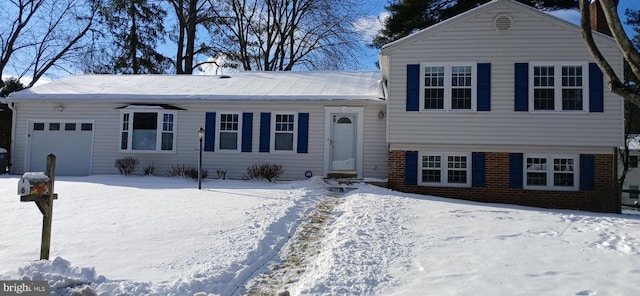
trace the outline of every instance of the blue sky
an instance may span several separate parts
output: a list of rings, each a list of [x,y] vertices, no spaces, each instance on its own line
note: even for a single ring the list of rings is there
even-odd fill
[[[369,0],[363,2],[365,6],[361,10],[368,16],[361,19],[360,26],[364,36],[362,40],[363,44],[369,43],[375,34],[382,26],[381,22],[388,13],[384,7],[388,4],[388,0]],[[361,66],[358,70],[377,70],[375,63],[378,59],[378,50],[366,47],[360,58],[360,62]],[[577,24],[579,23],[579,10],[566,10],[562,11],[551,12],[556,16]],[[624,11],[628,8],[638,10],[640,9],[640,1],[636,0],[620,0],[619,9],[620,16],[624,18]],[[172,48],[168,50],[170,56],[176,54]],[[53,77],[60,78],[59,75],[52,74]],[[170,45],[163,45],[163,47],[174,47]],[[51,79],[44,76],[43,80]],[[628,33],[632,32],[627,26]],[[66,76],[67,74],[61,75]]]

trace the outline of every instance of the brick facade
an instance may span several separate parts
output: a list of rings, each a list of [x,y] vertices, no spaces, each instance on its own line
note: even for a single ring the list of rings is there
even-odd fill
[[[515,189],[509,187],[509,153],[486,153],[485,187],[460,188],[450,187],[432,187],[409,185],[405,185],[405,151],[389,151],[388,156],[389,164],[388,187],[399,191],[462,199],[481,202],[513,204],[547,208],[569,209],[590,211],[620,213],[620,203],[615,193],[614,187],[614,163],[615,159],[613,154],[609,155],[605,154],[594,155],[595,164],[594,181],[594,190],[586,191],[558,191]]]

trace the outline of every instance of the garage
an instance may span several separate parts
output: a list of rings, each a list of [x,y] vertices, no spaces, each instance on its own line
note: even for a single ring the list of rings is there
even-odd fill
[[[40,172],[45,171],[46,161],[46,157],[50,154],[56,155],[56,176],[83,176],[90,175],[91,169],[91,161],[93,137],[93,122],[86,121],[68,122],[41,122],[35,121],[30,123],[29,144],[29,171],[36,172]]]

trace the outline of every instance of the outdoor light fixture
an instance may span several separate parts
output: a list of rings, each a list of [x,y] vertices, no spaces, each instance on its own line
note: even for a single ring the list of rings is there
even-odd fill
[[[56,111],[62,112],[64,110],[64,106],[62,104],[58,104],[60,105],[55,106],[55,110],[58,110]]]
[[[383,118],[384,120],[385,114],[383,110],[382,110],[380,110],[378,114],[378,118],[382,120]]]
[[[198,169],[198,189],[201,189],[202,177],[202,153],[203,143],[204,131],[203,127],[200,127],[198,131],[199,146],[199,150]]]

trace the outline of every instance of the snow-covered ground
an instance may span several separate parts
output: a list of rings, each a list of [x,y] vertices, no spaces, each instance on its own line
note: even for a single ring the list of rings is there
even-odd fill
[[[640,216],[553,210],[470,202],[402,193],[362,184],[355,190],[336,197],[321,179],[315,178],[307,181],[274,183],[231,180],[203,180],[203,190],[197,190],[194,180],[175,178],[106,175],[85,177],[58,177],[55,190],[60,196],[54,203],[51,261],[38,261],[42,215],[33,203],[18,201],[16,176],[0,176],[0,280],[48,280],[53,295],[68,295],[76,291],[89,295],[239,295],[250,291],[254,294],[268,295],[286,289],[295,295],[636,295],[640,289]]]

